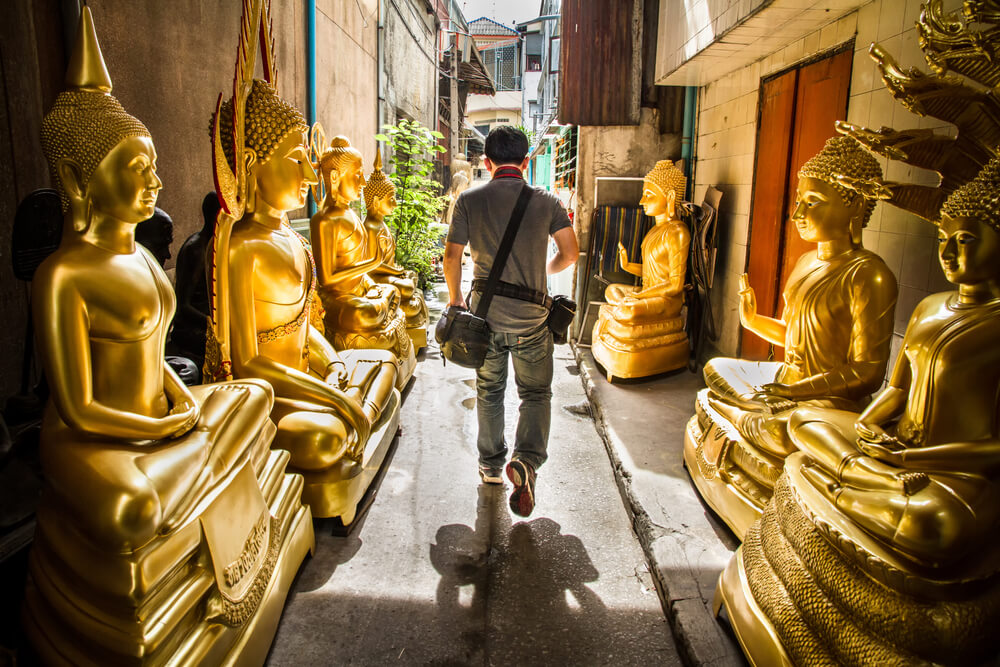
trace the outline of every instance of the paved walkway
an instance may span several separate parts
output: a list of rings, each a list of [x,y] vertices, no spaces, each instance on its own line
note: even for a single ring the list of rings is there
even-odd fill
[[[549,462],[539,471],[536,512],[526,521],[510,514],[506,503],[510,488],[480,485],[477,473],[474,372],[450,364],[444,368],[432,342],[402,409],[403,434],[368,516],[349,538],[334,537],[318,523],[317,552],[301,571],[288,602],[269,659],[269,665],[567,665],[680,665],[679,658],[641,549],[624,506],[606,450],[585,407],[587,400],[570,347],[556,347],[552,432]],[[512,380],[507,413],[508,431],[512,433],[516,415]]]

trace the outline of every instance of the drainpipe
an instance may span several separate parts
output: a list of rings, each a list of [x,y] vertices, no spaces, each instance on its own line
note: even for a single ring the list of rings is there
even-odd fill
[[[688,85],[685,89],[681,152],[681,157],[684,161],[685,166],[686,188],[685,199],[690,201],[693,191],[692,175],[693,171],[693,135],[696,118],[698,87]]]
[[[315,0],[306,0],[307,36],[307,122],[310,127],[317,121],[316,100],[316,7]],[[311,191],[308,198],[308,214],[310,219],[317,209],[315,201]]]

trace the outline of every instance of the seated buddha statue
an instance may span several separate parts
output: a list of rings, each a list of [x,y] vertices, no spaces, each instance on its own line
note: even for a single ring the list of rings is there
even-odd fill
[[[643,239],[641,247],[642,263],[630,262],[624,246],[619,242],[619,260],[624,270],[641,278],[641,285],[609,284],[605,291],[606,304],[601,305],[592,336],[592,351],[595,359],[605,370],[610,381],[615,377],[629,378],[644,377],[683,367],[687,364],[690,349],[681,314],[690,236],[687,226],[677,215],[678,204],[684,192],[686,180],[682,172],[669,160],[662,160],[644,177],[641,204],[647,215],[654,217],[655,223]]]
[[[853,655],[870,664],[986,664],[997,657],[995,630],[1000,619],[1000,396],[1000,214],[996,194],[1000,185],[1000,158],[993,158],[976,177],[946,198],[938,225],[939,259],[947,279],[959,290],[930,295],[918,304],[910,318],[890,381],[860,413],[815,405],[796,409],[788,421],[789,436],[801,452],[789,456],[772,500],[723,574],[719,593],[730,609],[756,609],[751,616],[736,610],[737,624],[776,638],[795,664],[846,664]]]
[[[374,170],[364,186],[364,195],[367,213],[364,223],[367,230],[369,248],[385,248],[383,261],[368,274],[375,282],[393,285],[400,295],[400,307],[406,319],[407,330],[416,351],[427,346],[427,327],[429,316],[423,292],[419,287],[418,276],[414,271],[403,268],[396,263],[396,240],[383,220],[396,209],[395,187],[382,170],[381,154],[377,152]]]
[[[157,152],[147,128],[117,102],[98,46],[90,8],[84,6],[66,86],[42,122],[42,144],[68,220],[58,249],[43,262],[35,274],[32,299],[36,338],[51,393],[42,422],[40,454],[45,480],[25,597],[25,629],[46,664],[101,664],[187,662],[209,655],[238,657],[243,634],[258,629],[261,609],[269,622],[299,564],[314,543],[310,517],[299,499],[300,477],[281,481],[288,455],[268,454],[274,427],[267,417],[274,398],[270,386],[255,380],[187,388],[164,361],[164,343],[176,303],[173,290],[153,254],[135,242],[136,225],[151,216],[162,184],[156,169]]]
[[[859,407],[883,382],[889,355],[897,292],[896,279],[880,257],[862,247],[861,232],[875,206],[875,199],[862,193],[871,193],[882,173],[878,162],[851,137],[834,137],[801,167],[791,219],[802,239],[818,245],[801,256],[789,276],[783,294],[784,308],[779,319],[758,314],[754,293],[742,276],[739,313],[742,325],[773,344],[784,347],[784,360],[760,362],[719,357],[709,361],[703,370],[707,388],[700,393],[686,433],[685,462],[702,496],[740,538],[765,506],[787,455],[796,450],[787,433],[787,419],[796,406],[811,405],[844,408]]]
[[[310,219],[310,238],[316,259],[317,269],[318,293],[326,312],[324,323],[325,334],[337,349],[382,349],[391,351],[397,359],[397,387],[403,388],[412,376],[416,364],[413,346],[406,330],[406,319],[400,308],[400,293],[390,284],[377,282],[368,274],[383,264],[390,249],[385,237],[376,247],[369,243],[369,232],[349,205],[361,197],[364,184],[361,153],[351,146],[346,137],[336,136],[328,148],[320,150],[319,166],[325,195],[318,211]]]
[[[353,521],[359,501],[381,464],[396,430],[400,398],[395,388],[398,362],[389,350],[363,349],[338,353],[321,332],[322,316],[317,293],[317,271],[307,242],[289,226],[287,212],[304,206],[309,187],[318,181],[309,158],[308,127],[301,113],[279,97],[273,85],[255,78],[245,104],[245,148],[252,157],[245,176],[249,191],[244,216],[232,226],[228,258],[228,294],[219,293],[220,303],[229,308],[231,365],[234,378],[260,378],[272,384],[276,398],[271,415],[278,429],[273,446],[290,451],[292,467],[305,477],[303,499],[317,517],[338,517],[346,525]],[[221,133],[232,137],[232,113],[225,103],[221,109]],[[231,169],[236,164],[230,148],[225,153]]]

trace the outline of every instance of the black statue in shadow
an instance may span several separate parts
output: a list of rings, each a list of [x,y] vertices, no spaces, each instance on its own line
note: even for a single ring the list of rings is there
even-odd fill
[[[191,359],[200,369],[204,365],[205,343],[210,309],[206,277],[206,259],[220,207],[216,193],[206,194],[202,204],[204,226],[185,240],[178,253],[176,265],[176,290],[178,302],[167,352]]]

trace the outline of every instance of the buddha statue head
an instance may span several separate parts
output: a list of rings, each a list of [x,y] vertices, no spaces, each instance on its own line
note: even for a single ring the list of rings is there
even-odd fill
[[[642,198],[639,202],[648,216],[654,217],[666,215],[666,219],[676,219],[676,204],[684,195],[686,183],[686,179],[682,171],[676,167],[671,160],[661,160],[656,163],[651,171],[644,176]]]
[[[95,217],[101,216],[136,225],[153,214],[157,197],[162,184],[156,174],[156,152],[149,132],[143,123],[126,112],[117,99],[111,95],[112,85],[98,44],[90,8],[83,7],[77,44],[70,61],[66,79],[67,90],[60,93],[41,123],[41,143],[65,211],[71,211],[73,228],[78,232],[86,231]]]
[[[866,186],[880,181],[882,174],[879,162],[852,137],[838,136],[827,140],[822,150],[806,162],[799,171],[796,198],[791,218],[803,240],[810,242],[831,241],[840,238],[849,238],[852,246],[857,248],[862,246],[862,229],[867,225],[876,204],[876,198],[868,195]]]
[[[315,171],[309,159],[309,150],[306,135],[309,129],[304,117],[297,109],[280,98],[272,84],[254,78],[245,106],[245,151],[248,191],[248,210],[256,210],[262,203],[279,212],[294,210],[304,205],[311,185],[317,182]],[[221,124],[224,136],[232,136],[233,113],[231,99],[221,105]],[[229,142],[222,142],[226,158],[235,173],[233,150]]]
[[[1000,283],[1000,194],[1000,157],[994,157],[973,180],[958,189],[947,198],[942,208],[938,234],[940,263],[947,279],[954,284],[971,287],[981,285],[989,287],[995,292]]]
[[[369,214],[381,220],[392,213],[398,204],[395,195],[395,186],[388,178],[382,169],[381,153],[376,151],[376,156],[374,169],[363,189],[366,208]]]
[[[352,147],[348,138],[341,135],[333,138],[329,147],[322,151],[319,160],[320,171],[327,198],[333,203],[345,206],[358,199],[362,196],[362,190],[365,184],[362,168],[362,155],[356,148]]]

